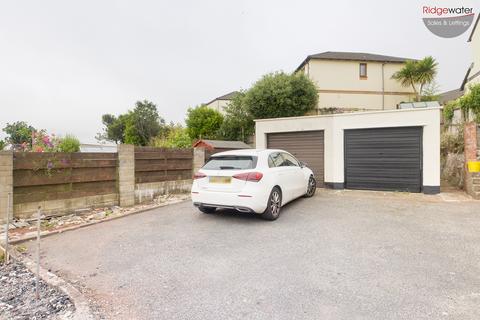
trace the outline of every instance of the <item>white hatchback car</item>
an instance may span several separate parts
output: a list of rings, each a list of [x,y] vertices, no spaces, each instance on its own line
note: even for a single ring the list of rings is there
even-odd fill
[[[225,208],[234,209],[241,212],[252,212],[260,214],[265,219],[274,220],[279,217],[281,206],[301,196],[309,197],[313,196],[316,190],[316,181],[312,171],[288,152],[281,150],[265,149],[261,150],[247,149],[228,151],[214,154],[202,168],[195,174],[191,192],[193,204],[203,213],[212,213],[218,208]]]

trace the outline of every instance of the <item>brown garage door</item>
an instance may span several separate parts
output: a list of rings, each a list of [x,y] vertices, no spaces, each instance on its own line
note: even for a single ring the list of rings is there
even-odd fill
[[[267,134],[267,147],[273,149],[282,149],[288,151],[301,161],[307,163],[314,173],[316,177],[318,187],[323,186],[324,182],[324,131],[304,131],[302,132],[295,132],[273,133]]]

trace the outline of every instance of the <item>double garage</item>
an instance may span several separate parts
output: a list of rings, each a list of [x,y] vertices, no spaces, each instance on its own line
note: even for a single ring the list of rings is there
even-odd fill
[[[309,166],[313,170],[319,185],[337,189],[354,189],[420,192],[431,194],[440,192],[440,110],[436,108],[355,113],[274,119],[256,120],[256,143],[258,148],[270,148],[287,150]]]

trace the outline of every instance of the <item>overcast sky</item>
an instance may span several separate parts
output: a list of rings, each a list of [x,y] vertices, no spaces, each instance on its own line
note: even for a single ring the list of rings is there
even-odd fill
[[[94,135],[101,130],[101,115],[105,113],[120,114],[132,108],[136,100],[148,99],[156,104],[162,117],[168,121],[183,122],[186,109],[237,89],[247,88],[263,74],[278,70],[293,71],[307,55],[327,51],[351,51],[375,53],[411,58],[421,58],[430,54],[437,59],[440,67],[437,81],[443,91],[459,87],[472,58],[467,39],[471,29],[458,38],[445,39],[434,36],[425,28],[421,19],[421,5],[473,5],[468,1],[342,1],[291,1],[268,0],[138,1],[79,1],[23,0],[19,1],[0,1],[0,129],[8,122],[23,120],[35,126],[57,134],[73,133],[83,142],[95,142]]]

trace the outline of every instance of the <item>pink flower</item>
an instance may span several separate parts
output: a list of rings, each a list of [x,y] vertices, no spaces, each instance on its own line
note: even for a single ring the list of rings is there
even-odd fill
[[[48,147],[51,147],[49,148],[53,147],[53,145],[50,140],[49,136],[45,136],[42,138],[43,144],[44,144]]]

